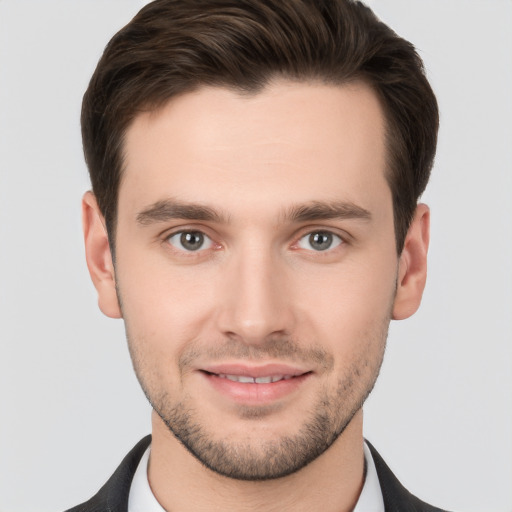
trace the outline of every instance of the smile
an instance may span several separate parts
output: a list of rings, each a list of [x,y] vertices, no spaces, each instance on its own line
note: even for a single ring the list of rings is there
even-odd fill
[[[232,402],[247,406],[257,406],[268,405],[292,397],[312,377],[314,372],[285,365],[265,365],[261,367],[248,367],[244,365],[232,364],[223,364],[216,367],[202,368],[198,373],[203,375],[208,386],[217,395]]]
[[[243,375],[215,374],[217,377],[227,379],[234,382],[244,383],[251,384],[265,384],[274,383],[283,380],[288,380],[294,377],[291,375],[276,375],[266,376],[254,377]]]

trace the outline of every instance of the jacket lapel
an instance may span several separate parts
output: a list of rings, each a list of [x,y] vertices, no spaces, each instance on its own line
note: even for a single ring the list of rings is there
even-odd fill
[[[128,453],[112,476],[98,492],[96,495],[86,502],[70,509],[65,512],[127,512],[129,492],[132,480],[140,460],[149,445],[151,441],[151,436],[149,435],[144,438]]]
[[[386,512],[445,512],[445,511],[427,504],[422,501],[410,493],[399,481],[370,442],[366,441],[370,449],[376,468],[382,492],[385,509]]]

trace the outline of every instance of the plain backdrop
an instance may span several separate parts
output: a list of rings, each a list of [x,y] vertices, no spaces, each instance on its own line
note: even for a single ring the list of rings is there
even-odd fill
[[[97,308],[95,292],[87,275],[81,235],[80,198],[89,185],[81,150],[79,119],[81,97],[106,41],[146,3],[134,0],[0,0],[0,512],[58,512],[95,494],[135,442],[150,431],[150,410],[134,376],[126,347],[122,322],[104,318]],[[512,512],[512,1],[506,0],[374,0],[371,4],[382,19],[417,46],[438,96],[442,116],[438,155],[429,188],[423,199],[432,207],[432,234],[428,283],[421,310],[410,320],[392,324],[386,357],[379,381],[365,408],[365,435],[374,443],[401,481],[415,494],[439,506],[463,512]]]

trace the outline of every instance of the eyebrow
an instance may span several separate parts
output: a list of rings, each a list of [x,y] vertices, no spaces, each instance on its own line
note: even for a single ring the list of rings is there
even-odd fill
[[[194,203],[187,203],[172,199],[167,199],[156,202],[137,214],[136,218],[138,223],[145,226],[156,223],[177,219],[212,222],[223,224],[228,224],[228,216],[210,207]],[[312,201],[306,204],[301,204],[292,206],[286,210],[283,216],[283,220],[296,223],[321,220],[338,219],[342,220],[349,219],[371,220],[371,213],[367,210],[350,202],[337,201],[331,202]]]
[[[285,218],[289,219],[293,222],[301,222],[321,220],[338,219],[342,220],[351,219],[358,219],[366,221],[371,220],[371,213],[367,210],[353,203],[341,201],[327,202],[314,201],[310,203],[293,206],[286,212]]]
[[[203,221],[222,223],[227,223],[227,217],[220,213],[214,209],[207,206],[191,203],[185,203],[177,200],[167,199],[156,202],[136,215],[137,220],[140,225],[149,225],[155,223],[164,222],[175,219],[179,219]]]

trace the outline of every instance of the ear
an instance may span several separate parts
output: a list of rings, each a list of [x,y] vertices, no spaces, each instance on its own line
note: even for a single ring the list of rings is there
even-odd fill
[[[428,206],[424,204],[419,204],[416,209],[415,213],[407,234],[402,252],[399,259],[398,277],[397,288],[393,310],[393,319],[398,320],[404,319],[409,317],[415,313],[419,307],[426,282],[427,268],[427,255],[430,233],[430,212]]]
[[[114,266],[110,249],[107,232],[104,219],[99,209],[95,196],[90,191],[85,193],[82,200],[82,220],[87,264],[91,278],[98,294],[98,304],[102,312],[107,316],[113,318],[121,318],[122,314],[120,309],[116,291]]]

